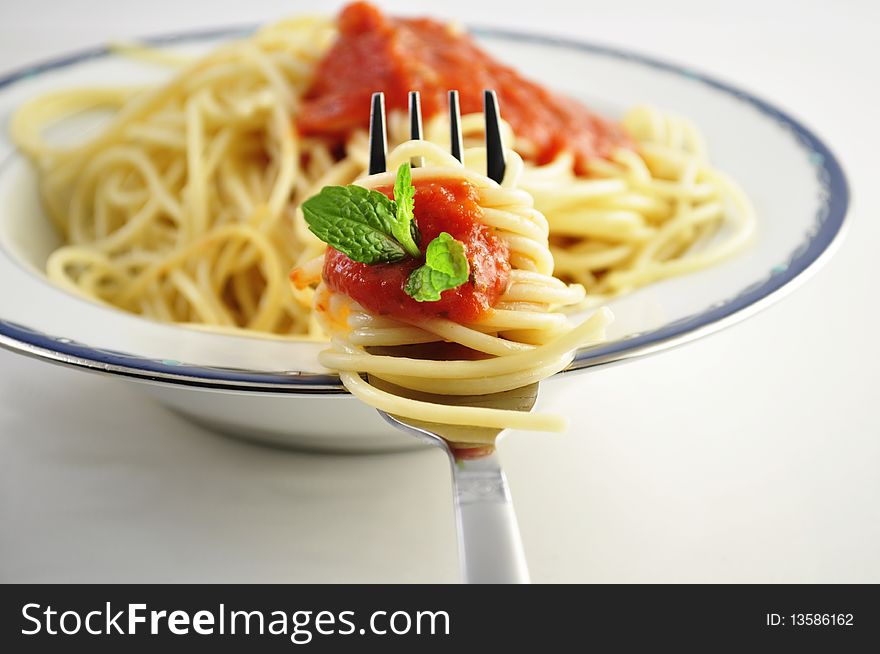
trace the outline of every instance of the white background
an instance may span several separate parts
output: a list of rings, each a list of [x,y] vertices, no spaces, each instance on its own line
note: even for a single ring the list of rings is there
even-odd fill
[[[583,375],[561,389],[573,428],[564,436],[521,435],[501,445],[535,582],[880,582],[880,319],[880,273],[877,266],[880,220],[877,112],[880,4],[871,2],[720,2],[669,0],[662,2],[406,2],[383,2],[392,11],[456,17],[466,22],[561,34],[627,47],[697,67],[761,95],[802,119],[832,145],[851,179],[851,232],[836,256],[815,278],[782,303],[730,330],[660,356]],[[266,449],[215,436],[148,402],[129,385],[0,352],[0,581],[455,581],[458,577],[447,462],[438,451],[371,457],[316,456]],[[154,33],[264,21],[299,11],[305,3],[277,0],[26,1],[0,3],[0,71],[109,40]]]

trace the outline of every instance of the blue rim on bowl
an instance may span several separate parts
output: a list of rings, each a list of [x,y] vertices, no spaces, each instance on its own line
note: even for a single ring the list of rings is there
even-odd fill
[[[794,280],[802,281],[830,256],[843,234],[849,200],[849,187],[842,167],[827,145],[801,123],[776,107],[742,90],[687,67],[683,67],[629,51],[576,40],[488,28],[476,28],[471,31],[478,36],[492,37],[585,52],[595,55],[629,61],[691,79],[748,104],[792,134],[813,165],[820,189],[820,206],[814,218],[814,227],[786,261],[775,265],[765,278],[752,284],[737,294],[704,310],[653,330],[631,335],[619,340],[580,350],[566,372],[617,362],[667,349],[712,333],[755,313],[780,297],[782,291],[794,289]],[[346,392],[336,375],[281,371],[259,371],[194,365],[165,359],[151,359],[128,353],[96,348],[0,319],[0,347],[52,362],[155,382],[240,391],[305,394]],[[110,54],[108,47],[96,47],[19,70],[0,78],[0,89],[24,79]],[[148,38],[143,41],[156,45],[235,37],[251,32],[252,26],[175,34]]]

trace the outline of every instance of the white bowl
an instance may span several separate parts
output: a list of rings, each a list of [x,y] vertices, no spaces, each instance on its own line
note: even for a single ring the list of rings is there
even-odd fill
[[[580,370],[663,350],[717,330],[768,305],[829,256],[843,231],[849,193],[842,169],[828,147],[799,122],[760,99],[699,73],[628,52],[584,43],[532,35],[482,30],[476,34],[484,46],[524,73],[614,116],[631,105],[649,103],[690,116],[705,134],[713,162],[740,182],[756,206],[759,222],[757,238],[747,251],[711,269],[658,283],[609,303],[616,316],[606,344],[580,351],[570,370]],[[347,395],[337,379],[316,361],[322,344],[224,335],[154,322],[75,297],[48,282],[42,272],[47,256],[59,240],[40,207],[33,170],[4,137],[2,144],[8,152],[0,164],[0,345],[21,353],[141,383],[143,390],[179,413],[224,432],[280,444],[326,450],[383,450],[410,446],[410,439],[395,432],[373,411]],[[156,70],[99,48],[22,70],[0,80],[0,114],[7,117],[22,101],[53,88],[155,79]],[[240,34],[241,30],[165,37],[157,41],[199,50]]]

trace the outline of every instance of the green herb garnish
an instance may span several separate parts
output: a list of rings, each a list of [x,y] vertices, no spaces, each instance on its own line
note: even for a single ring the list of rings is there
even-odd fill
[[[379,192],[353,185],[343,186],[328,186],[302,204],[305,220],[311,232],[324,242],[353,260],[367,265],[400,262],[408,257],[421,258],[421,252],[418,245],[420,237],[414,218],[414,203],[415,191],[411,177],[410,163],[404,163],[398,168],[394,188],[394,200]],[[403,290],[418,302],[430,302],[439,300],[442,291],[458,287],[467,281],[470,271],[463,244],[446,232],[442,232],[426,249],[425,264],[412,271]]]
[[[426,249],[426,262],[410,274],[404,289],[407,294],[420,302],[431,302],[440,300],[442,291],[458,287],[467,281],[470,271],[463,244],[455,239],[447,232],[443,232],[431,242]]]
[[[328,186],[302,204],[305,219],[310,230],[320,239],[355,261],[366,264],[389,263],[403,260],[406,256],[419,257],[421,253],[414,237],[413,221],[414,191],[411,180],[409,163],[405,163],[398,168],[395,195],[398,200],[392,200],[380,192],[353,185],[343,186]]]
[[[421,254],[417,243],[419,239],[418,231],[414,219],[414,202],[415,190],[411,177],[411,168],[409,162],[399,165],[393,192],[396,205],[396,221],[393,227],[393,235],[403,246],[411,256],[418,258]]]

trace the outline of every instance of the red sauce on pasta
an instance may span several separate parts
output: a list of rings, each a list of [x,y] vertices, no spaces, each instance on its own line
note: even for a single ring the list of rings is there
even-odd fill
[[[508,246],[481,221],[482,212],[475,187],[465,180],[415,180],[415,220],[421,234],[420,245],[423,255],[428,243],[444,231],[463,243],[471,272],[469,280],[457,288],[443,291],[440,300],[435,302],[417,302],[403,291],[408,275],[425,260],[407,259],[398,263],[369,265],[353,261],[335,249],[329,247],[324,260],[323,279],[332,290],[349,296],[374,315],[383,315],[410,321],[439,317],[462,323],[477,321],[489,308],[495,305],[507,286],[510,270]],[[392,198],[391,186],[377,189]]]
[[[370,96],[374,91],[384,91],[387,109],[407,110],[407,91],[420,91],[423,112],[427,118],[447,108],[447,90],[458,89],[462,113],[482,112],[482,90],[495,89],[499,97],[502,117],[510,123],[518,137],[529,141],[534,151],[527,154],[538,163],[548,163],[563,149],[574,153],[577,172],[585,172],[588,159],[608,156],[616,147],[632,145],[619,126],[598,116],[576,101],[554,93],[497,61],[477,46],[469,36],[447,24],[425,18],[407,19],[386,16],[366,2],[356,2],[345,7],[339,17],[339,37],[317,68],[315,79],[307,93],[298,120],[301,133],[342,139],[356,128],[368,128]]]

